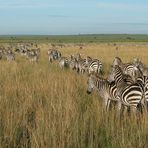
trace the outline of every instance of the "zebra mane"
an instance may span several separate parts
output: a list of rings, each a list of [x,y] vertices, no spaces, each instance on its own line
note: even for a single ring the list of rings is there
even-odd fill
[[[95,73],[91,73],[90,75],[89,73],[89,77],[91,77],[99,81],[105,82],[110,84],[107,79],[104,78],[99,76],[99,75]]]

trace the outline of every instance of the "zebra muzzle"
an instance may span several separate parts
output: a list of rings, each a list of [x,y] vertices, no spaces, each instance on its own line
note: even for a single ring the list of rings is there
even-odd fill
[[[87,90],[87,94],[92,94],[90,93],[92,92]]]

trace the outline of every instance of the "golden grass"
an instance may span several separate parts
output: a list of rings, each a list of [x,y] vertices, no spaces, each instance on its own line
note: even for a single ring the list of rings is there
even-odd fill
[[[133,118],[128,116],[120,120],[116,115],[114,110],[108,113],[105,113],[102,108],[101,99],[97,93],[95,92],[90,96],[86,94],[87,84],[87,75],[78,75],[76,72],[68,70],[61,70],[56,62],[52,64],[48,63],[47,53],[48,46],[44,44],[40,44],[41,50],[41,56],[38,63],[31,63],[22,57],[18,56],[15,62],[0,61],[0,138],[0,147],[29,147],[38,148],[42,147],[63,148],[67,147],[82,148],[94,148],[96,147],[123,148],[127,147],[148,148],[148,116],[146,114],[141,117]],[[120,56],[126,63],[135,57],[139,57],[148,66],[147,53],[147,47],[142,45],[137,46],[124,44],[119,46],[118,54],[113,45],[103,44],[97,45],[91,44],[86,46],[81,50],[77,47],[70,45],[64,48],[59,49],[65,57],[71,54],[80,53],[84,56],[88,55],[100,59],[103,63],[106,74],[112,61],[115,56]]]

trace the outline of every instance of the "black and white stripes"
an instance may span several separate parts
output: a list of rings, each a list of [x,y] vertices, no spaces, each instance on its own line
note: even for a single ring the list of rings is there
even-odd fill
[[[117,88],[116,87],[115,83],[110,83],[105,79],[98,77],[94,74],[91,74],[88,79],[88,84],[87,93],[90,94],[93,90],[94,89],[98,91],[100,96],[101,96],[104,108],[108,111],[110,106],[110,102],[113,101],[118,101],[118,99],[116,93]]]

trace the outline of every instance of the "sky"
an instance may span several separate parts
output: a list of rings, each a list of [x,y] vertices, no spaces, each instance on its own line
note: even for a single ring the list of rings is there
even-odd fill
[[[12,34],[21,35],[23,34],[26,35],[30,34],[35,35],[56,35],[79,34],[122,34],[120,33],[129,34],[148,34],[148,0],[0,0],[0,35],[14,35]]]

